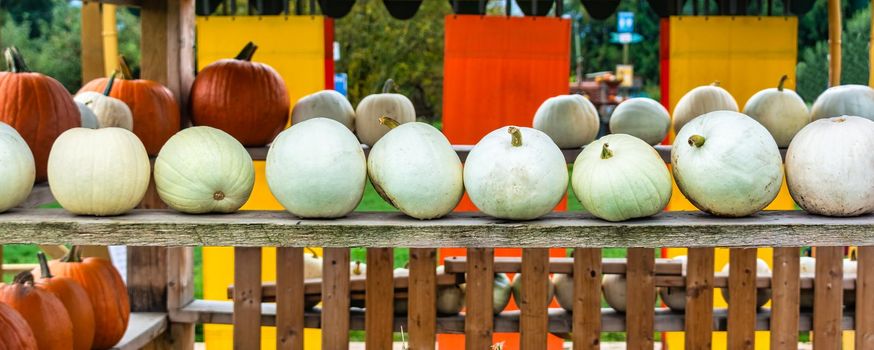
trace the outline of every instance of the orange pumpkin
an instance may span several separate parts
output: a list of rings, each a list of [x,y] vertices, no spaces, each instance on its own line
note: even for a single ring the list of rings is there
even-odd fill
[[[14,309],[4,303],[0,302],[0,350],[38,350],[37,341],[30,327],[25,319]]]
[[[39,73],[30,72],[19,52],[15,47],[5,49],[4,53],[9,72],[0,72],[0,121],[10,125],[18,131],[25,140],[32,151],[36,162],[36,182],[46,181],[46,169],[49,152],[54,141],[60,134],[69,129],[81,126],[80,113],[71,96],[59,82],[52,78]]]
[[[110,261],[102,258],[81,258],[79,246],[73,246],[66,256],[59,260],[49,261],[49,267],[55,276],[69,277],[79,283],[89,296],[94,312],[95,326],[96,330],[92,347],[96,349],[108,349],[115,345],[122,337],[126,331],[130,315],[130,308],[127,290],[120,275]]]
[[[116,79],[109,95],[125,102],[131,110],[133,118],[133,131],[143,143],[150,156],[156,156],[165,142],[173,135],[180,130],[180,110],[172,92],[166,87],[155,81],[140,79],[133,79],[130,69],[123,57],[119,57],[119,62],[122,79]],[[103,93],[108,83],[109,78],[99,78],[88,82],[78,92],[90,91]]]
[[[54,294],[62,303],[67,311],[72,323],[73,331],[73,350],[90,350],[95,336],[95,323],[94,310],[89,297],[85,290],[74,280],[66,277],[54,276],[51,273],[45,255],[40,251],[38,254],[40,265],[39,273],[40,277],[37,279],[36,287]]]
[[[30,326],[40,350],[69,350],[73,340],[73,328],[71,320],[61,301],[51,293],[34,286],[34,277],[30,272],[26,271],[17,275],[11,285],[0,285],[0,302],[6,303],[20,313]]]
[[[209,65],[199,72],[191,88],[190,99],[191,114],[193,124],[215,127],[229,133],[246,146],[253,147],[263,146],[271,142],[276,135],[284,129],[288,122],[290,103],[284,81],[276,71],[268,65],[250,61],[257,47],[250,42],[235,59],[223,59]]]

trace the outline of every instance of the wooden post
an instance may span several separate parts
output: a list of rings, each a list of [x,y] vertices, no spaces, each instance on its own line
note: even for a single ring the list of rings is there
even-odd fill
[[[276,349],[304,350],[304,292],[303,288],[304,278],[303,248],[278,247],[277,252],[276,311],[277,343]]]
[[[574,290],[572,336],[574,350],[592,350],[600,348],[601,315],[601,285],[602,277],[601,250],[596,248],[575,248],[574,253],[574,268],[573,272]]]
[[[874,349],[874,298],[871,297],[874,295],[874,246],[859,247],[857,253],[858,261],[856,287],[856,319],[855,348],[860,349]]]
[[[391,349],[393,340],[393,328],[394,314],[393,305],[394,301],[393,272],[393,250],[389,248],[368,248],[366,257],[367,263],[366,279],[365,312],[366,347],[373,349]]]
[[[842,283],[843,279],[843,247],[818,247],[816,251],[816,266],[814,295],[813,344],[815,349],[841,349],[842,327],[843,295]]]
[[[626,293],[627,299],[626,322],[626,329],[628,340],[628,349],[652,349],[654,338],[654,318],[655,296],[654,271],[655,261],[653,248],[629,248],[628,253],[626,277]]]
[[[521,310],[520,324],[521,342],[521,349],[525,350],[532,349],[543,349],[547,347],[548,319],[547,309],[550,300],[548,300],[549,260],[548,248],[525,248],[522,252],[521,280],[522,286],[521,300],[516,301]]]
[[[421,350],[434,349],[436,340],[436,304],[436,248],[410,248],[410,271],[408,308],[409,346],[410,350]]]
[[[756,278],[757,266],[756,256],[757,248],[731,248],[730,253],[729,289],[730,295],[728,303],[728,349],[753,349],[755,345],[755,325],[757,302]]]
[[[771,349],[778,350],[784,350],[796,349],[798,345],[798,327],[800,292],[799,286],[800,266],[800,248],[796,247],[774,248],[773,262],[774,270],[772,281],[771,336]]]
[[[98,2],[83,2],[81,9],[81,52],[82,84],[94,79],[105,76],[104,67],[101,14],[100,10],[101,4]]]
[[[494,248],[468,248],[467,253],[468,274],[466,296],[465,345],[466,350],[477,350],[488,349],[492,344],[493,327],[494,323],[493,302],[494,260]]]
[[[322,347],[328,349],[346,350],[349,346],[349,332],[350,320],[349,316],[350,298],[349,280],[350,276],[350,252],[348,248],[324,248],[322,295]]]
[[[261,347],[261,301],[262,297],[261,272],[262,251],[260,247],[234,247],[234,269],[233,322],[233,343],[235,349],[256,349]]]
[[[829,86],[836,86],[840,85],[841,79],[841,45],[842,25],[841,0],[828,0],[828,13],[829,35]]]
[[[685,347],[689,349],[710,349],[712,344],[712,331],[714,268],[714,248],[689,248],[686,272],[686,297],[685,320]]]
[[[168,283],[168,291],[167,304],[169,310],[176,310],[185,306],[194,300],[194,285],[193,276],[194,256],[192,248],[184,247],[175,247],[167,249]],[[170,340],[171,348],[179,350],[193,350],[195,339],[195,325],[192,323],[171,323],[170,328]]]
[[[141,74],[142,78],[156,81],[166,86],[173,92],[181,109],[182,123],[183,127],[187,126],[189,119],[187,111],[189,90],[194,78],[194,0],[151,0],[143,2],[141,9],[142,32],[141,37]]]

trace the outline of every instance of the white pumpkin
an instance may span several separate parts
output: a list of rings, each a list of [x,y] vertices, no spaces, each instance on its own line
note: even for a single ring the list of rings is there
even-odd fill
[[[716,82],[710,85],[696,87],[685,94],[677,103],[673,111],[673,125],[675,132],[679,133],[685,124],[697,117],[715,111],[738,111],[738,104],[729,92],[722,88]]]
[[[493,284],[493,310],[494,314],[499,314],[506,308],[509,303],[510,297],[512,293],[512,286],[509,277],[504,273],[498,273],[494,275]]]
[[[353,134],[339,122],[325,118],[314,118],[292,126],[279,134],[269,149],[266,159],[266,176],[269,188],[276,199],[291,213],[301,218],[335,218],[344,216],[356,208],[363,195],[366,178],[366,162],[362,148]]]
[[[756,297],[756,307],[760,308],[766,304],[771,298],[771,288],[757,288]],[[771,276],[771,270],[766,262],[761,259],[757,259],[756,264],[757,271],[756,272],[756,276]],[[729,288],[721,288],[726,303],[730,303],[730,295]],[[730,275],[730,268],[729,264],[726,264],[721,271],[723,274]]]
[[[113,127],[117,127],[132,130],[133,126],[133,119],[131,110],[126,103],[116,98],[96,92],[83,92],[75,95],[74,100],[84,104],[92,110],[97,119],[100,128]]]
[[[852,116],[857,116],[871,120],[874,120],[874,89],[868,86],[862,85],[843,85],[829,88],[817,97],[812,107],[810,120],[815,121],[819,119],[838,117],[847,115]]]
[[[513,298],[517,305],[521,307],[521,300],[523,300],[522,279],[522,273],[516,273],[512,280],[511,286]],[[547,307],[552,302],[554,295],[555,291],[555,287],[552,279],[547,276],[547,299],[545,304],[540,307]]]
[[[296,124],[306,120],[318,117],[323,117],[335,120],[343,124],[353,132],[355,129],[355,112],[351,104],[345,96],[334,90],[324,90],[302,97],[297,101],[292,110],[292,124]]]
[[[804,256],[800,258],[800,273],[802,277],[806,277],[815,278],[816,270],[816,258]],[[801,289],[799,305],[804,309],[812,309],[814,305],[815,289]],[[855,278],[857,274],[857,261],[848,259],[843,259],[843,272],[844,278]],[[844,295],[843,297],[844,305],[854,305],[856,297],[856,290],[844,290]]]
[[[389,130],[378,121],[380,117],[388,117],[402,124],[415,121],[416,115],[414,107],[411,101],[405,96],[400,94],[390,93],[393,87],[393,82],[390,78],[384,85],[382,93],[367,96],[359,102],[355,112],[356,116],[355,127],[356,133],[360,142],[369,146],[373,146],[382,136],[386,134]]]
[[[545,133],[561,148],[578,148],[593,141],[598,133],[600,125],[598,111],[592,103],[581,95],[575,94],[571,95],[563,95],[552,97],[543,102],[536,112],[533,121],[533,127]]]
[[[89,129],[83,128],[73,128],[62,133],[55,141],[50,151],[47,168],[48,180],[52,194],[63,208],[75,214],[82,215],[108,216],[123,214],[131,210],[141,202],[148,187],[151,169],[148,155],[142,143],[135,134],[125,129],[119,128]]]
[[[181,212],[193,214],[210,213],[229,213],[237,211],[248,199],[254,187],[255,172],[251,157],[243,146],[232,136],[221,130],[206,126],[198,126],[184,129],[173,136],[163,145],[155,161],[154,170],[156,188],[161,200],[171,208]]]
[[[436,298],[436,309],[438,314],[445,315],[451,315],[458,314],[465,307],[465,291],[458,285],[453,285],[449,286],[442,286],[438,287]],[[442,265],[437,267],[437,275],[444,274],[444,266]]]
[[[874,212],[874,181],[869,181],[874,175],[874,156],[871,152],[874,147],[874,122],[864,118],[851,116],[816,120],[804,127],[794,138],[787,151],[785,164],[788,189],[793,199],[802,209],[814,214],[830,216],[854,216]]]
[[[567,192],[568,172],[564,157],[561,151],[547,135],[535,129],[511,126],[500,128],[488,134],[474,146],[467,157],[463,176],[465,187],[470,198],[479,210],[490,216],[504,219],[521,220],[535,219],[552,211]]]
[[[626,311],[627,301],[627,283],[625,275],[613,274],[604,274],[602,280],[602,290],[604,298],[607,304],[616,311],[624,313]]]
[[[92,110],[83,103],[78,101],[74,101],[80,113],[81,123],[81,127],[85,128],[94,129],[99,128],[99,123],[96,116]]]
[[[321,278],[323,271],[323,260],[314,250],[310,248],[306,248],[307,252],[304,255],[304,278],[307,279]]]
[[[685,287],[659,287],[659,293],[662,300],[671,310],[678,311],[685,310],[686,300],[686,292]],[[687,269],[687,257],[682,255],[681,256],[677,256],[669,260],[670,262],[677,263],[677,262],[682,263],[682,275],[685,276]]]
[[[662,158],[653,147],[638,138],[624,134],[611,134],[603,137],[587,146],[578,156],[575,162],[572,177],[572,185],[574,192],[584,208],[598,218],[610,221],[619,221],[655,215],[664,209],[671,197],[672,181],[670,173]]]
[[[785,81],[788,77],[784,75],[776,88],[771,88],[759,91],[750,98],[744,107],[743,113],[759,122],[771,133],[779,147],[788,147],[792,139],[799,130],[809,123],[810,115],[806,103],[795,91],[783,88]]]
[[[665,138],[669,131],[671,123],[671,118],[669,113],[665,107],[660,103],[650,98],[631,98],[620,103],[614,110],[610,117],[609,126],[611,134],[627,134],[637,137],[651,145],[655,145],[661,143]]]
[[[566,274],[554,274],[552,279],[555,291],[555,297],[560,307],[567,311],[572,311],[573,307],[574,296],[573,295],[574,289],[573,276]]]
[[[677,135],[672,148],[672,170],[677,185],[683,194],[699,209],[717,216],[740,217],[754,214],[771,203],[779,191],[783,180],[781,155],[774,139],[763,126],[751,118],[740,113],[727,111],[719,111],[706,114],[691,121]]]
[[[15,129],[4,123],[0,122],[0,213],[21,204],[30,195],[35,179],[35,161],[32,153],[26,142]]]
[[[464,192],[461,161],[449,142],[441,132],[432,126],[424,123],[416,122],[399,125],[393,119],[383,118],[384,124],[391,130],[376,143],[368,156],[367,163],[368,174],[373,185],[382,198],[407,215],[419,219],[432,219],[441,217],[452,211],[460,201]]]

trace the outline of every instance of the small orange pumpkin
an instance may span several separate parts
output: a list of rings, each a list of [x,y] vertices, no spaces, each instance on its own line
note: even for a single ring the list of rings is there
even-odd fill
[[[39,273],[40,277],[37,279],[36,287],[54,294],[62,303],[67,311],[72,323],[73,331],[73,350],[90,350],[95,336],[95,321],[94,310],[90,298],[84,289],[74,280],[66,277],[54,276],[51,273],[45,255],[41,252],[38,253],[40,266]]]
[[[109,95],[126,103],[132,112],[133,120],[133,131],[143,143],[150,156],[156,156],[165,142],[173,135],[180,130],[180,110],[172,92],[166,87],[157,82],[143,79],[133,79],[131,71],[123,56],[119,56],[119,69],[122,75],[122,79],[116,79]],[[98,78],[87,83],[79,91],[105,92],[109,78]]]
[[[36,182],[46,181],[46,169],[49,152],[54,141],[60,134],[69,129],[81,126],[80,113],[71,96],[57,80],[39,73],[30,72],[21,55],[15,47],[5,49],[4,54],[9,71],[0,73],[0,121],[12,126],[25,140],[32,151],[36,162]]]
[[[0,302],[0,350],[38,350],[36,339],[30,327],[25,319],[14,309],[4,303]]]
[[[201,70],[195,79],[191,89],[190,98],[191,115],[193,124],[215,127],[232,135],[245,146],[254,147],[263,146],[271,142],[278,133],[288,124],[290,103],[285,84],[280,75],[269,65],[250,61],[258,47],[250,42],[234,59],[222,59],[207,66]]]
[[[71,320],[61,301],[51,293],[34,286],[34,277],[28,270],[17,275],[11,285],[0,285],[0,302],[6,303],[20,313],[30,326],[40,350],[69,350],[73,340],[73,328]]]
[[[58,260],[49,261],[49,266],[55,276],[69,277],[79,283],[89,296],[94,312],[95,326],[96,330],[92,347],[96,349],[107,349],[113,347],[123,336],[126,330],[130,316],[130,308],[127,290],[120,275],[109,260],[93,257],[82,259],[80,255],[80,250],[78,246],[73,246],[66,256]]]

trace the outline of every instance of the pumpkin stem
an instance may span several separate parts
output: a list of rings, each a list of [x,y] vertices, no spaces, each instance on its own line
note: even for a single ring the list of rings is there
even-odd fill
[[[703,136],[699,135],[693,135],[689,137],[688,142],[690,146],[699,147],[700,147],[705,143],[705,139]]]
[[[30,72],[30,71],[19,51],[14,45],[5,49],[4,53],[8,70],[13,73]]]
[[[60,259],[61,262],[66,262],[77,263],[82,262],[80,249],[79,246],[74,245],[71,248],[65,256]]]
[[[225,194],[221,191],[218,191],[214,193],[213,198],[214,200],[219,201],[223,200],[225,198]]]
[[[306,250],[312,254],[312,257],[316,258],[320,257],[319,256],[315,250],[310,247],[306,247],[305,250]]]
[[[786,81],[787,79],[788,81],[788,75],[783,75],[780,80],[777,87],[777,90],[781,92],[784,90],[784,85]]]
[[[235,57],[235,59],[240,60],[249,60],[246,58],[250,58],[249,51],[250,51],[255,47],[254,43],[250,41],[244,47]]]
[[[14,277],[13,282],[15,284],[28,284],[33,285],[34,281],[34,277],[30,271],[25,271],[20,273]]]
[[[720,81],[716,80],[714,81],[709,85],[712,86],[720,87]]]
[[[125,57],[123,55],[119,55],[119,70],[121,71],[122,75],[122,79],[129,80],[133,79],[132,71],[131,70],[127,62]]]
[[[42,278],[46,279],[47,278],[51,278],[53,277],[50,271],[48,264],[47,259],[44,253],[40,251],[37,254],[39,261],[40,270]]]
[[[355,266],[352,271],[354,275],[359,275],[362,273],[361,270],[361,262],[359,261],[355,261]]]
[[[390,93],[394,88],[395,84],[393,80],[393,79],[390,78],[385,81],[385,82],[382,89],[382,93]]]
[[[609,145],[608,143],[604,143],[601,152],[601,159],[608,159],[612,157],[614,155],[613,154],[612,150],[609,149]]]
[[[387,116],[382,116],[378,119],[380,123],[381,124],[389,128],[389,129],[393,129],[399,126],[400,124],[395,120]]]
[[[245,59],[243,60],[247,61],[251,61],[258,47],[259,46],[253,46],[251,50],[248,53]]]
[[[514,126],[510,126],[509,128],[508,126],[508,133],[512,135],[512,137],[511,142],[512,146],[517,147],[522,146],[522,136],[521,132],[518,128]]]
[[[114,83],[115,80],[118,73],[117,69],[110,77],[108,82],[103,92],[104,97],[105,96],[109,96],[113,87]]]

